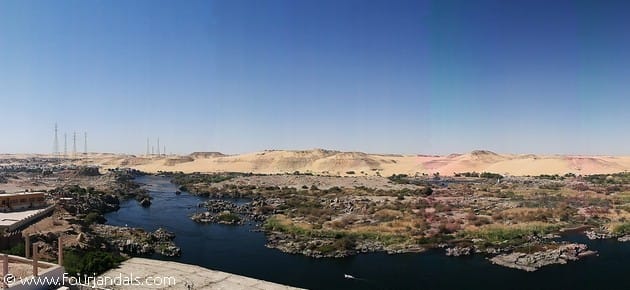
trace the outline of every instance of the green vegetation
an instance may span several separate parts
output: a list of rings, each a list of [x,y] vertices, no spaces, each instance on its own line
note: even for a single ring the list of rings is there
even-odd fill
[[[630,184],[630,172],[620,172],[622,173],[606,174],[600,174],[584,176],[584,179],[594,184],[601,184],[599,185],[608,184]]]
[[[241,219],[239,216],[239,215],[233,213],[227,212],[223,212],[218,215],[217,218],[220,222],[231,223],[236,223],[240,221]]]
[[[66,190],[67,190],[71,193],[80,195],[84,195],[88,193],[87,189],[83,188],[78,185],[72,185],[66,188]]]
[[[1,252],[11,255],[22,256],[22,257],[25,256],[25,244],[22,242],[20,242],[15,245]]]
[[[323,253],[329,253],[339,251],[350,250],[354,250],[354,249],[356,245],[356,241],[354,237],[350,236],[343,236],[343,237],[336,239],[330,244],[323,245],[317,248],[317,250]]]
[[[403,184],[407,184],[409,183],[408,176],[407,174],[393,174],[392,176],[388,177],[389,180],[394,183]]]
[[[462,238],[473,239],[482,239],[487,242],[493,244],[501,244],[506,242],[511,243],[516,243],[526,237],[534,234],[539,235],[550,233],[559,229],[559,225],[537,223],[535,224],[528,224],[516,226],[502,226],[492,225],[484,226],[476,230],[465,231],[460,234]]]
[[[302,175],[311,176],[314,175],[310,172],[305,172],[295,171],[291,174],[296,175]]]
[[[103,222],[104,222],[105,219],[104,218],[100,213],[96,212],[91,212],[86,215],[84,220],[85,224],[89,226],[90,225],[94,223]]]
[[[480,177],[480,174],[476,172],[472,172],[454,173],[454,176],[457,177]]]
[[[510,177],[508,182],[496,182],[504,176],[491,172],[463,172],[455,175],[468,178],[457,178],[422,175],[394,174],[388,178],[390,182],[387,186],[378,186],[368,183],[337,186],[325,185],[320,189],[314,184],[299,184],[297,188],[270,183],[259,185],[230,183],[222,186],[212,186],[205,184],[186,184],[202,193],[260,198],[277,198],[283,202],[261,206],[257,211],[269,214],[277,213],[268,218],[263,226],[264,230],[272,232],[280,238],[279,244],[286,243],[292,251],[312,251],[302,253],[322,253],[332,256],[351,254],[343,251],[356,249],[358,244],[383,246],[389,249],[407,249],[411,246],[434,247],[442,242],[455,245],[475,243],[477,247],[510,250],[518,249],[530,251],[545,240],[536,238],[568,226],[574,227],[581,226],[597,227],[608,225],[608,230],[622,235],[630,233],[630,224],[627,213],[630,213],[630,189],[628,183],[629,173],[587,176],[562,175],[542,175],[534,177]],[[227,214],[218,220],[226,222],[238,221],[238,216]],[[426,197],[437,193],[438,198]],[[345,174],[357,174],[354,170]]]
[[[502,179],[504,178],[503,175],[495,173],[488,172],[484,172],[480,174],[479,177],[483,178],[492,179]]]
[[[612,227],[612,233],[619,235],[623,235],[630,234],[630,222],[626,222],[624,223],[618,224]]]
[[[96,274],[100,274],[116,266],[125,259],[117,254],[101,251],[102,250],[85,251],[74,249],[68,250],[67,248],[64,252],[64,266],[67,272],[73,275],[80,275],[85,274],[89,275]]]
[[[276,231],[303,237],[312,238],[327,238],[338,239],[347,238],[355,241],[358,240],[369,240],[378,241],[386,245],[399,244],[408,241],[410,237],[406,236],[387,233],[371,232],[360,232],[340,230],[316,229],[308,229],[293,225],[288,225],[283,223],[275,217],[270,217],[263,225],[263,229],[267,231]]]
[[[564,177],[557,174],[551,175],[545,174],[541,174],[541,175],[534,177],[538,179],[553,180],[563,180],[564,178]]]
[[[394,183],[401,184],[410,184],[420,186],[429,186],[429,184],[424,180],[419,179],[410,177],[406,174],[393,174],[392,176],[388,177],[389,180]],[[439,178],[439,172],[436,176],[436,178]]]
[[[485,172],[479,173],[472,171],[474,172],[470,172],[454,173],[455,178],[456,177],[477,177],[491,179],[500,179],[504,178],[504,176],[500,174],[489,172]]]
[[[243,176],[245,174],[237,173],[224,173],[210,174],[194,173],[190,174],[178,173],[173,173],[172,178],[172,182],[176,184],[185,186],[189,184],[204,183],[216,183],[232,179],[239,176]]]

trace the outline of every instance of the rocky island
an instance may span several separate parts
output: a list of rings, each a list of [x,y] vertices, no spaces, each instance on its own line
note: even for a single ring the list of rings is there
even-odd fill
[[[565,264],[570,261],[574,261],[584,257],[596,254],[596,252],[588,250],[586,245],[582,244],[562,244],[560,245],[554,245],[550,248],[546,247],[532,253],[514,252],[507,254],[498,255],[490,259],[492,263],[503,266],[522,270],[530,272],[535,271],[542,267],[553,264]]]

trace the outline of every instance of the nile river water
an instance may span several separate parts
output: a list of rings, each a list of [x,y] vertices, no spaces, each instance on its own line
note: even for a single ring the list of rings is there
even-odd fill
[[[570,235],[566,239],[587,244],[590,248],[598,251],[599,255],[590,257],[564,265],[552,265],[532,273],[493,265],[480,255],[458,258],[445,256],[442,250],[435,250],[419,253],[389,255],[385,253],[362,254],[342,259],[318,259],[288,254],[264,247],[266,240],[263,233],[254,231],[256,227],[194,223],[189,217],[206,198],[194,196],[184,192],[180,195],[175,195],[176,187],[166,177],[154,176],[142,176],[135,181],[145,184],[154,200],[150,208],[142,208],[135,199],[122,202],[120,210],[107,214],[108,224],[143,228],[151,231],[162,227],[176,234],[175,243],[183,249],[181,257],[167,258],[156,255],[152,258],[176,261],[293,286],[312,289],[628,289],[630,282],[630,243],[620,243],[613,240],[590,241],[580,234]],[[350,274],[359,279],[344,279],[344,274]]]

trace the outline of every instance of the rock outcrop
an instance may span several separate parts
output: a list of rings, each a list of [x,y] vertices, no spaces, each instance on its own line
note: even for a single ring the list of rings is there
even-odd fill
[[[144,207],[149,207],[151,204],[151,202],[150,198],[146,197],[141,200],[140,201],[140,205]]]
[[[305,237],[301,238],[285,233],[272,231],[267,233],[268,242],[265,247],[277,249],[283,252],[293,254],[299,254],[315,258],[340,258],[354,255],[359,253],[378,252],[386,252],[390,254],[422,252],[426,249],[414,243],[387,245],[379,241],[371,240],[356,240],[349,238],[325,238]]]
[[[91,227],[94,233],[106,240],[111,247],[119,251],[133,256],[144,255],[148,255],[154,253],[158,253],[167,256],[177,256],[181,255],[181,249],[172,242],[176,235],[161,228],[153,232],[148,232],[138,228],[119,227],[115,226],[96,224]]]
[[[585,231],[586,236],[591,240],[602,239],[608,239],[613,238],[616,236],[615,235],[606,231],[598,230],[588,230],[590,231]]]
[[[469,247],[461,247],[457,246],[455,247],[446,249],[446,255],[448,256],[452,256],[456,257],[461,256],[467,256],[473,253],[472,249]]]
[[[527,253],[516,252],[496,256],[490,259],[492,263],[503,266],[522,270],[530,272],[535,271],[542,267],[553,264],[565,264],[569,261],[574,261],[586,256],[596,254],[595,251],[588,250],[587,246],[583,244],[573,244],[562,244],[555,248],[527,254]]]
[[[205,207],[207,211],[195,214],[190,217],[194,222],[205,223],[241,224],[247,221],[259,222],[263,221],[268,217],[259,209],[267,204],[263,201],[254,201],[239,205],[229,200],[217,199],[210,199],[199,207]]]

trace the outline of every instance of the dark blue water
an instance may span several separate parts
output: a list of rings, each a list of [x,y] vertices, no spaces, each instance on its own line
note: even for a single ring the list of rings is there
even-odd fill
[[[154,198],[150,208],[143,208],[134,200],[123,202],[119,211],[106,215],[109,224],[140,227],[151,231],[162,227],[177,234],[175,241],[182,249],[182,256],[175,258],[153,257],[187,263],[289,285],[313,289],[628,289],[630,285],[630,243],[619,243],[615,241],[589,241],[581,235],[570,235],[567,239],[588,244],[590,248],[599,251],[599,256],[593,256],[565,265],[550,266],[532,273],[492,265],[480,256],[458,258],[448,257],[438,250],[423,253],[390,255],[382,253],[366,254],[340,259],[315,259],[297,255],[290,255],[264,246],[266,240],[263,233],[250,231],[255,227],[206,224],[197,224],[188,218],[197,210],[197,204],[206,199],[185,193],[174,195],[176,188],[167,178],[155,176],[144,176],[136,180],[141,183],[145,183]],[[350,280],[342,278],[344,274],[350,274],[362,280]]]

